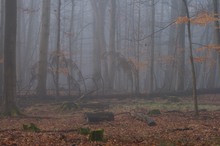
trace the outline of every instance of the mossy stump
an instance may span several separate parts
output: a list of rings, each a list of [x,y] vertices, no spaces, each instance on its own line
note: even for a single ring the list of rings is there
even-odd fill
[[[104,141],[104,129],[99,129],[97,130],[91,131],[89,135],[89,140],[92,141]]]

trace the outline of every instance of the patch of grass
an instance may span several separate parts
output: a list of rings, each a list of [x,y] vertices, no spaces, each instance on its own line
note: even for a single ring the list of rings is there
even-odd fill
[[[79,134],[84,135],[89,135],[91,131],[90,128],[79,128],[78,131]]]
[[[40,132],[40,130],[34,123],[30,123],[30,124],[25,125],[27,124],[23,124],[23,129],[24,131],[35,132]]]
[[[154,110],[150,110],[148,113],[148,115],[152,116],[153,115],[160,115],[161,113],[159,109],[152,109]]]
[[[170,96],[167,98],[167,102],[170,103],[176,103],[181,102],[181,99],[178,97],[174,96]]]
[[[126,110],[130,109],[145,108],[150,110],[155,109],[163,110],[167,111],[171,110],[186,111],[190,111],[194,110],[194,106],[193,102],[175,102],[173,103],[169,102],[169,103],[165,101],[152,101],[148,102],[141,102],[133,103],[132,105],[128,105],[120,106],[121,109],[125,108]],[[219,106],[217,105],[203,104],[199,104],[199,109],[207,109],[205,110],[210,111],[219,110]]]
[[[68,111],[75,110],[79,108],[79,105],[73,102],[66,102],[64,103],[59,107],[60,111]]]
[[[160,142],[158,146],[176,146],[175,142],[168,141],[164,140],[160,141]]]

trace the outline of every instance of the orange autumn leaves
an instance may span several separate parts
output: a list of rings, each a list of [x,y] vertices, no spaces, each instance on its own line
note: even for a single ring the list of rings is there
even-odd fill
[[[203,26],[208,25],[206,24],[211,23],[220,19],[216,18],[216,15],[218,14],[211,14],[204,12],[202,13],[200,13],[196,16],[191,18],[187,18],[187,16],[180,17],[179,16],[175,22],[175,24],[180,24],[187,23],[189,21],[193,24]]]
[[[187,23],[189,20],[193,25],[206,26],[208,24],[212,23],[216,21],[219,21],[218,14],[209,13],[205,12],[200,12],[202,13],[199,13],[195,16],[191,18],[187,18],[187,16],[180,17],[179,16],[175,22],[176,25]],[[198,63],[209,62],[212,66],[217,62],[211,57],[210,56],[211,52],[215,51],[220,52],[220,46],[215,44],[208,44],[210,45],[205,45],[199,48],[195,49],[195,51],[200,53],[201,52],[205,52],[206,55],[204,56],[194,57],[194,62]],[[218,29],[220,28],[216,28],[214,29]]]

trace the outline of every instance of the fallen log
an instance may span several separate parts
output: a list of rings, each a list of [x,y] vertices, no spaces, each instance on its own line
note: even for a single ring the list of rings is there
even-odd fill
[[[87,121],[87,122],[91,123],[95,123],[105,121],[114,121],[114,114],[111,112],[97,112],[95,113],[85,113],[85,117]]]
[[[147,123],[149,127],[150,126],[156,126],[157,125],[154,119],[145,114],[141,113],[135,113],[134,116],[137,120],[143,121]]]

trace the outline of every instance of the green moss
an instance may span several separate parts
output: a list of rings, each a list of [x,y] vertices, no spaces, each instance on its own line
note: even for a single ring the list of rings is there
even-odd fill
[[[4,111],[3,115],[6,116],[16,117],[19,116],[24,116],[20,111],[18,107],[16,106],[12,107],[11,108]]]
[[[160,115],[161,113],[159,109],[152,109],[154,110],[150,110],[148,113],[148,115]]]
[[[173,142],[163,140],[162,142],[161,140],[159,146],[175,146],[177,145]]]
[[[35,132],[40,132],[40,130],[35,124],[31,123],[27,125],[25,124],[23,124],[23,129],[24,131]]]
[[[91,130],[89,129],[91,128],[79,128],[78,131],[79,134],[85,135],[89,135]]]
[[[104,129],[98,129],[100,130],[95,130],[90,132],[89,136],[89,140],[92,141],[104,141]]]
[[[78,104],[77,104],[73,102],[67,102],[63,103],[60,107],[60,110],[63,111],[68,111],[75,110],[79,108]]]
[[[182,101],[181,100],[179,97],[173,96],[169,96],[167,100],[167,102],[173,103],[177,103]]]

